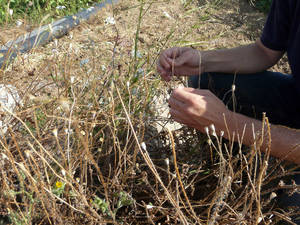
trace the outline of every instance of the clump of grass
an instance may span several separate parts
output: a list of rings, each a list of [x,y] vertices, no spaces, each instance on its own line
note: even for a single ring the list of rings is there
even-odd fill
[[[50,14],[51,16],[46,22],[48,22],[55,18],[76,13],[79,9],[88,7],[89,6],[96,2],[101,2],[97,0],[72,0],[68,1],[64,0],[57,1],[53,0],[13,0],[15,1],[9,0],[11,1],[0,1],[0,25],[14,22],[18,19],[22,19],[27,18],[27,22],[38,24],[41,20],[46,14]]]
[[[23,103],[14,113],[3,109],[3,113],[12,118],[8,132],[0,137],[0,180],[1,184],[0,201],[1,221],[12,224],[154,224],[162,223],[169,224],[255,224],[262,221],[268,224],[282,220],[290,221],[289,216],[294,212],[274,207],[275,202],[274,193],[282,176],[291,172],[279,168],[278,164],[269,164],[269,154],[262,155],[260,149],[262,140],[258,137],[252,148],[246,149],[241,144],[242,134],[232,134],[229,141],[216,137],[213,125],[203,135],[192,129],[185,128],[175,131],[164,130],[160,133],[154,128],[157,122],[167,123],[169,119],[156,114],[153,110],[153,99],[168,90],[155,73],[155,63],[161,49],[171,46],[177,41],[183,45],[190,43],[204,43],[206,37],[202,40],[188,38],[194,28],[184,28],[177,25],[184,20],[188,24],[187,18],[191,18],[191,12],[202,12],[196,6],[190,3],[183,9],[181,17],[164,21],[165,29],[161,30],[150,26],[154,24],[151,20],[159,7],[165,10],[170,9],[169,3],[137,2],[124,2],[115,9],[106,11],[92,22],[84,24],[64,39],[55,41],[43,49],[34,49],[30,53],[18,57],[10,67],[0,69],[0,74],[4,83],[13,83],[19,90]],[[109,15],[119,19],[116,24],[105,24],[105,18]],[[135,18],[135,23],[126,24],[123,18]],[[268,129],[264,129],[266,141],[270,140]],[[294,185],[285,187],[294,190]],[[195,26],[197,33],[200,26]],[[177,2],[176,7],[182,6]],[[173,82],[170,87],[177,84]]]

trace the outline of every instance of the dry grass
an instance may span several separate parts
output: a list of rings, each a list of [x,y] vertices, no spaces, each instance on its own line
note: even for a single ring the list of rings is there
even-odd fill
[[[194,130],[185,128],[172,132],[165,130],[158,133],[155,127],[157,123],[168,122],[168,118],[163,118],[153,110],[153,101],[178,83],[173,81],[169,86],[161,81],[155,70],[155,62],[161,49],[171,46],[192,46],[202,49],[225,48],[249,43],[259,35],[251,30],[258,18],[265,19],[263,14],[244,12],[242,7],[229,1],[224,3],[220,1],[189,1],[184,5],[182,1],[147,1],[143,2],[124,0],[113,8],[109,7],[90,22],[82,25],[74,30],[67,36],[44,47],[18,57],[9,67],[0,71],[2,83],[15,85],[23,99],[15,113],[4,111],[12,120],[9,130],[0,140],[0,183],[2,190],[0,194],[0,220],[16,224],[214,224],[258,224],[269,224],[281,220],[289,221],[292,210],[277,208],[274,192],[283,187],[292,191],[297,187],[290,185],[278,186],[279,179],[288,172],[276,162],[271,163],[267,154],[260,154],[260,140],[251,148],[244,149],[240,143],[243,134],[236,135],[229,141],[200,134]],[[115,17],[116,25],[103,23],[108,16]],[[242,17],[253,18],[244,23]],[[287,69],[286,64],[282,64],[282,69]]]

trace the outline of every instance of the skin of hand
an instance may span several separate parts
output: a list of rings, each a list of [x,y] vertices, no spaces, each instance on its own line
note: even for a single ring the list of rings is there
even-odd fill
[[[189,48],[174,48],[168,49],[162,52],[157,63],[157,70],[165,81],[170,81],[172,75],[195,75],[204,72],[213,72],[234,73],[238,72],[247,74],[262,71],[267,69],[276,63],[282,56],[284,52],[276,51],[266,48],[259,39],[256,43],[227,50],[218,50],[201,52],[201,68],[199,68],[200,59],[199,58],[200,54],[196,50]],[[243,134],[243,144],[250,146],[254,143],[253,133],[258,133],[258,136],[262,128],[262,122],[258,120],[228,110],[221,100],[220,100],[208,90],[198,90],[190,88],[179,88],[174,91],[169,101],[171,117],[178,122],[197,129],[203,132],[205,127],[214,124],[216,131],[216,135],[220,135],[219,131],[228,131],[230,134],[224,132],[224,138],[230,138],[231,133],[239,134]],[[281,126],[275,126],[271,125],[271,155],[281,159],[290,161],[300,165],[300,131]],[[263,142],[261,148],[264,151],[269,148],[268,137]]]
[[[190,88],[176,88],[173,92],[169,100],[170,113],[173,119],[178,122],[197,129],[204,132],[204,128],[210,126],[208,125],[214,124],[218,136],[220,131],[226,129],[224,118],[231,118],[233,113],[233,112],[226,108],[223,102],[219,99],[212,93],[208,90],[202,90]]]
[[[201,90],[190,88],[176,88],[173,92],[169,101],[171,117],[178,122],[197,129],[203,133],[205,133],[205,128],[213,124],[215,128],[216,135],[220,136],[222,130],[223,132],[224,138],[231,138],[227,135],[238,134],[243,134],[243,144],[250,146],[254,144],[255,142],[253,135],[254,133],[259,136],[262,129],[262,122],[228,110],[221,100],[220,100],[208,90]],[[300,146],[299,142],[300,138],[300,131],[281,126],[275,126],[271,125],[271,154],[275,157],[295,163],[300,165]],[[269,147],[269,137],[265,135],[261,148],[261,150],[266,151]]]
[[[173,47],[175,48],[170,48],[163,51],[161,53],[157,63],[157,70],[165,81],[170,81],[172,74],[174,74],[178,76],[184,76],[191,75],[200,74],[199,67],[200,57],[200,53],[199,51],[192,48],[182,47]]]
[[[257,40],[256,42],[251,44],[229,49],[225,49],[205,51],[199,51],[195,49],[186,47],[175,47],[162,51],[157,62],[157,70],[165,81],[170,81],[172,75],[176,75],[180,76],[187,75],[199,75],[204,72],[211,72],[234,73],[244,74],[255,73],[266,70],[278,62],[284,53],[283,51],[276,51],[269,49],[263,45],[261,41]]]

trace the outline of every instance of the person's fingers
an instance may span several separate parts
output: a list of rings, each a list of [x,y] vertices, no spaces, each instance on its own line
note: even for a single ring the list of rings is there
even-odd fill
[[[175,121],[181,124],[184,124],[189,126],[189,124],[187,124],[187,121],[179,119],[172,119]]]
[[[180,101],[175,98],[171,97],[169,100],[169,104],[172,109],[175,109],[181,111],[186,107],[185,103]]]
[[[186,88],[178,88],[173,91],[172,96],[180,101],[185,102],[192,102],[190,101],[197,97],[201,97],[203,98],[208,96],[212,93],[210,91],[206,89],[202,89]]]
[[[177,57],[178,58],[181,54],[180,48],[176,47],[174,47],[169,49],[168,49],[164,51],[161,55],[162,55],[162,62],[164,67],[168,69],[171,69],[173,64],[175,65],[175,61]]]
[[[177,59],[175,60],[174,65],[177,67],[179,67],[187,63],[190,63],[196,59],[194,58],[198,56],[196,55],[195,54],[195,50],[187,48],[181,48],[181,49],[175,58]]]
[[[194,94],[201,95],[205,96],[209,94],[210,91],[207,89],[201,89],[187,88],[183,88],[185,92],[188,92]]]
[[[157,70],[161,75],[165,73],[166,73],[165,69],[163,69],[161,65],[158,63],[157,64]]]
[[[179,57],[180,57],[182,53],[181,54],[180,48],[176,47],[169,49],[166,51],[166,58],[165,58],[169,65],[172,67],[173,65],[176,66],[176,62],[178,58]]]
[[[172,68],[171,67],[172,63],[169,60],[170,57],[171,59],[173,49],[172,51],[172,49],[168,49],[166,50],[161,53],[159,61],[162,67],[168,70]]]
[[[177,122],[183,124],[187,125],[187,126],[195,128],[199,130],[203,133],[204,133],[204,127],[206,127],[202,124],[206,124],[203,121],[199,120],[199,117],[196,121],[192,118],[188,116],[183,112],[176,109],[170,108],[170,114],[172,119]]]
[[[176,47],[172,47],[174,48],[170,48],[164,51],[166,57],[170,59],[176,58],[180,53],[180,48]]]
[[[168,82],[171,80],[171,76],[167,74],[162,74],[161,76],[163,79],[164,80]]]
[[[171,118],[178,122],[186,124],[187,122],[186,116],[179,110],[178,110],[174,108],[170,108],[170,112]]]
[[[183,55],[178,55],[180,56],[176,58],[173,63],[174,63],[174,67],[180,67],[184,65],[186,62],[187,64],[187,59],[189,59],[185,56],[187,55],[181,54]]]
[[[170,78],[173,74],[178,76],[185,75],[191,75],[194,73],[188,69],[191,69],[189,65],[188,65],[190,62],[195,60],[194,57],[197,57],[196,56],[192,50],[188,48],[181,48],[175,47],[173,48],[167,49],[163,51],[162,51],[157,64],[159,64],[162,69],[168,74],[166,76],[162,73],[161,73],[163,78],[166,77]]]
[[[166,57],[167,56],[162,55],[160,58],[160,63],[163,68],[167,70],[168,70],[172,67],[171,66]]]
[[[179,56],[180,56],[181,53],[180,48],[176,47],[175,47],[171,49],[171,56],[167,58],[171,59],[169,58],[174,59],[175,59]]]
[[[166,71],[160,64],[161,63],[157,63],[157,70],[163,79],[163,80],[168,81],[172,80],[171,79],[171,77],[170,72]]]
[[[197,97],[195,93],[192,92],[192,89],[194,88],[178,88],[174,90],[172,94],[172,98],[174,98],[178,100],[179,101],[189,103],[196,97]]]
[[[199,124],[195,121],[194,122],[193,118],[187,117],[188,116],[184,113],[178,110],[174,109],[171,108],[170,111],[171,118],[175,121],[179,123],[184,124],[190,127],[198,128]]]

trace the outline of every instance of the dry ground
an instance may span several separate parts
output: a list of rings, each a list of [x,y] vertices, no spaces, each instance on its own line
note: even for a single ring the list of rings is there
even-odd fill
[[[161,50],[173,46],[191,46],[203,50],[232,47],[253,42],[258,38],[264,23],[265,15],[254,10],[245,0],[213,1],[146,1],[142,6],[140,1],[122,0],[119,4],[105,8],[95,18],[71,31],[67,36],[20,56],[7,68],[0,71],[2,83],[15,85],[23,99],[12,119],[10,131],[1,139],[0,180],[3,191],[0,195],[3,218],[15,224],[101,224],[109,223],[138,224],[178,224],[257,224],[271,224],[281,220],[289,221],[287,209],[278,208],[275,197],[270,198],[279,187],[277,183],[281,175],[288,173],[275,162],[268,169],[264,164],[256,174],[257,159],[266,157],[251,149],[243,153],[239,146],[226,141],[218,147],[216,140],[211,140],[193,130],[183,128],[170,134],[166,131],[157,132],[156,125],[168,123],[169,119],[157,114],[153,108],[160,95],[164,96],[177,85],[178,80],[167,84],[161,81],[155,69],[155,62]],[[0,41],[4,42],[23,30],[8,28],[1,33]],[[289,72],[285,59],[274,70]],[[107,17],[114,17],[116,25],[104,23]],[[294,187],[286,186],[288,190]],[[175,142],[172,146],[172,137]]]
[[[149,61],[153,63],[160,50],[167,47],[176,46],[191,46],[205,50],[220,48],[228,48],[250,43],[259,38],[265,19],[266,15],[258,12],[253,8],[244,0],[232,0],[223,2],[219,1],[203,1],[196,3],[188,3],[186,8],[182,7],[181,1],[154,2],[143,18],[141,25],[138,45],[143,57],[150,56]],[[119,64],[130,61],[131,56],[131,52],[134,48],[134,44],[139,10],[138,2],[122,1],[115,8],[115,12],[116,26],[106,25],[104,21],[107,17],[113,17],[113,11],[108,7],[104,10],[95,18],[87,24],[84,24],[72,31],[65,37],[44,47],[34,50],[30,53],[17,59],[13,65],[13,71],[6,70],[3,78],[9,82],[15,84],[20,84],[24,89],[24,82],[31,83],[32,79],[28,78],[28,73],[30,74],[34,71],[34,81],[42,72],[41,81],[45,84],[45,75],[49,75],[52,70],[47,70],[48,74],[43,71],[47,68],[49,58],[49,54],[57,54],[56,60],[64,54],[72,51],[78,56],[77,60],[87,59],[91,48],[103,50],[100,56],[98,56],[99,61],[93,62],[108,67],[113,55],[112,48],[117,40],[117,45],[115,49],[115,62]],[[0,42],[2,45],[8,41],[32,29],[27,26],[19,28],[7,28],[2,30],[0,36]],[[288,72],[289,70],[286,64],[281,63],[279,67],[275,66],[276,71],[281,71]],[[82,73],[78,73],[81,80]],[[72,44],[72,48],[70,51],[70,44]],[[25,63],[25,59],[30,63]],[[197,8],[193,7],[197,4]]]

